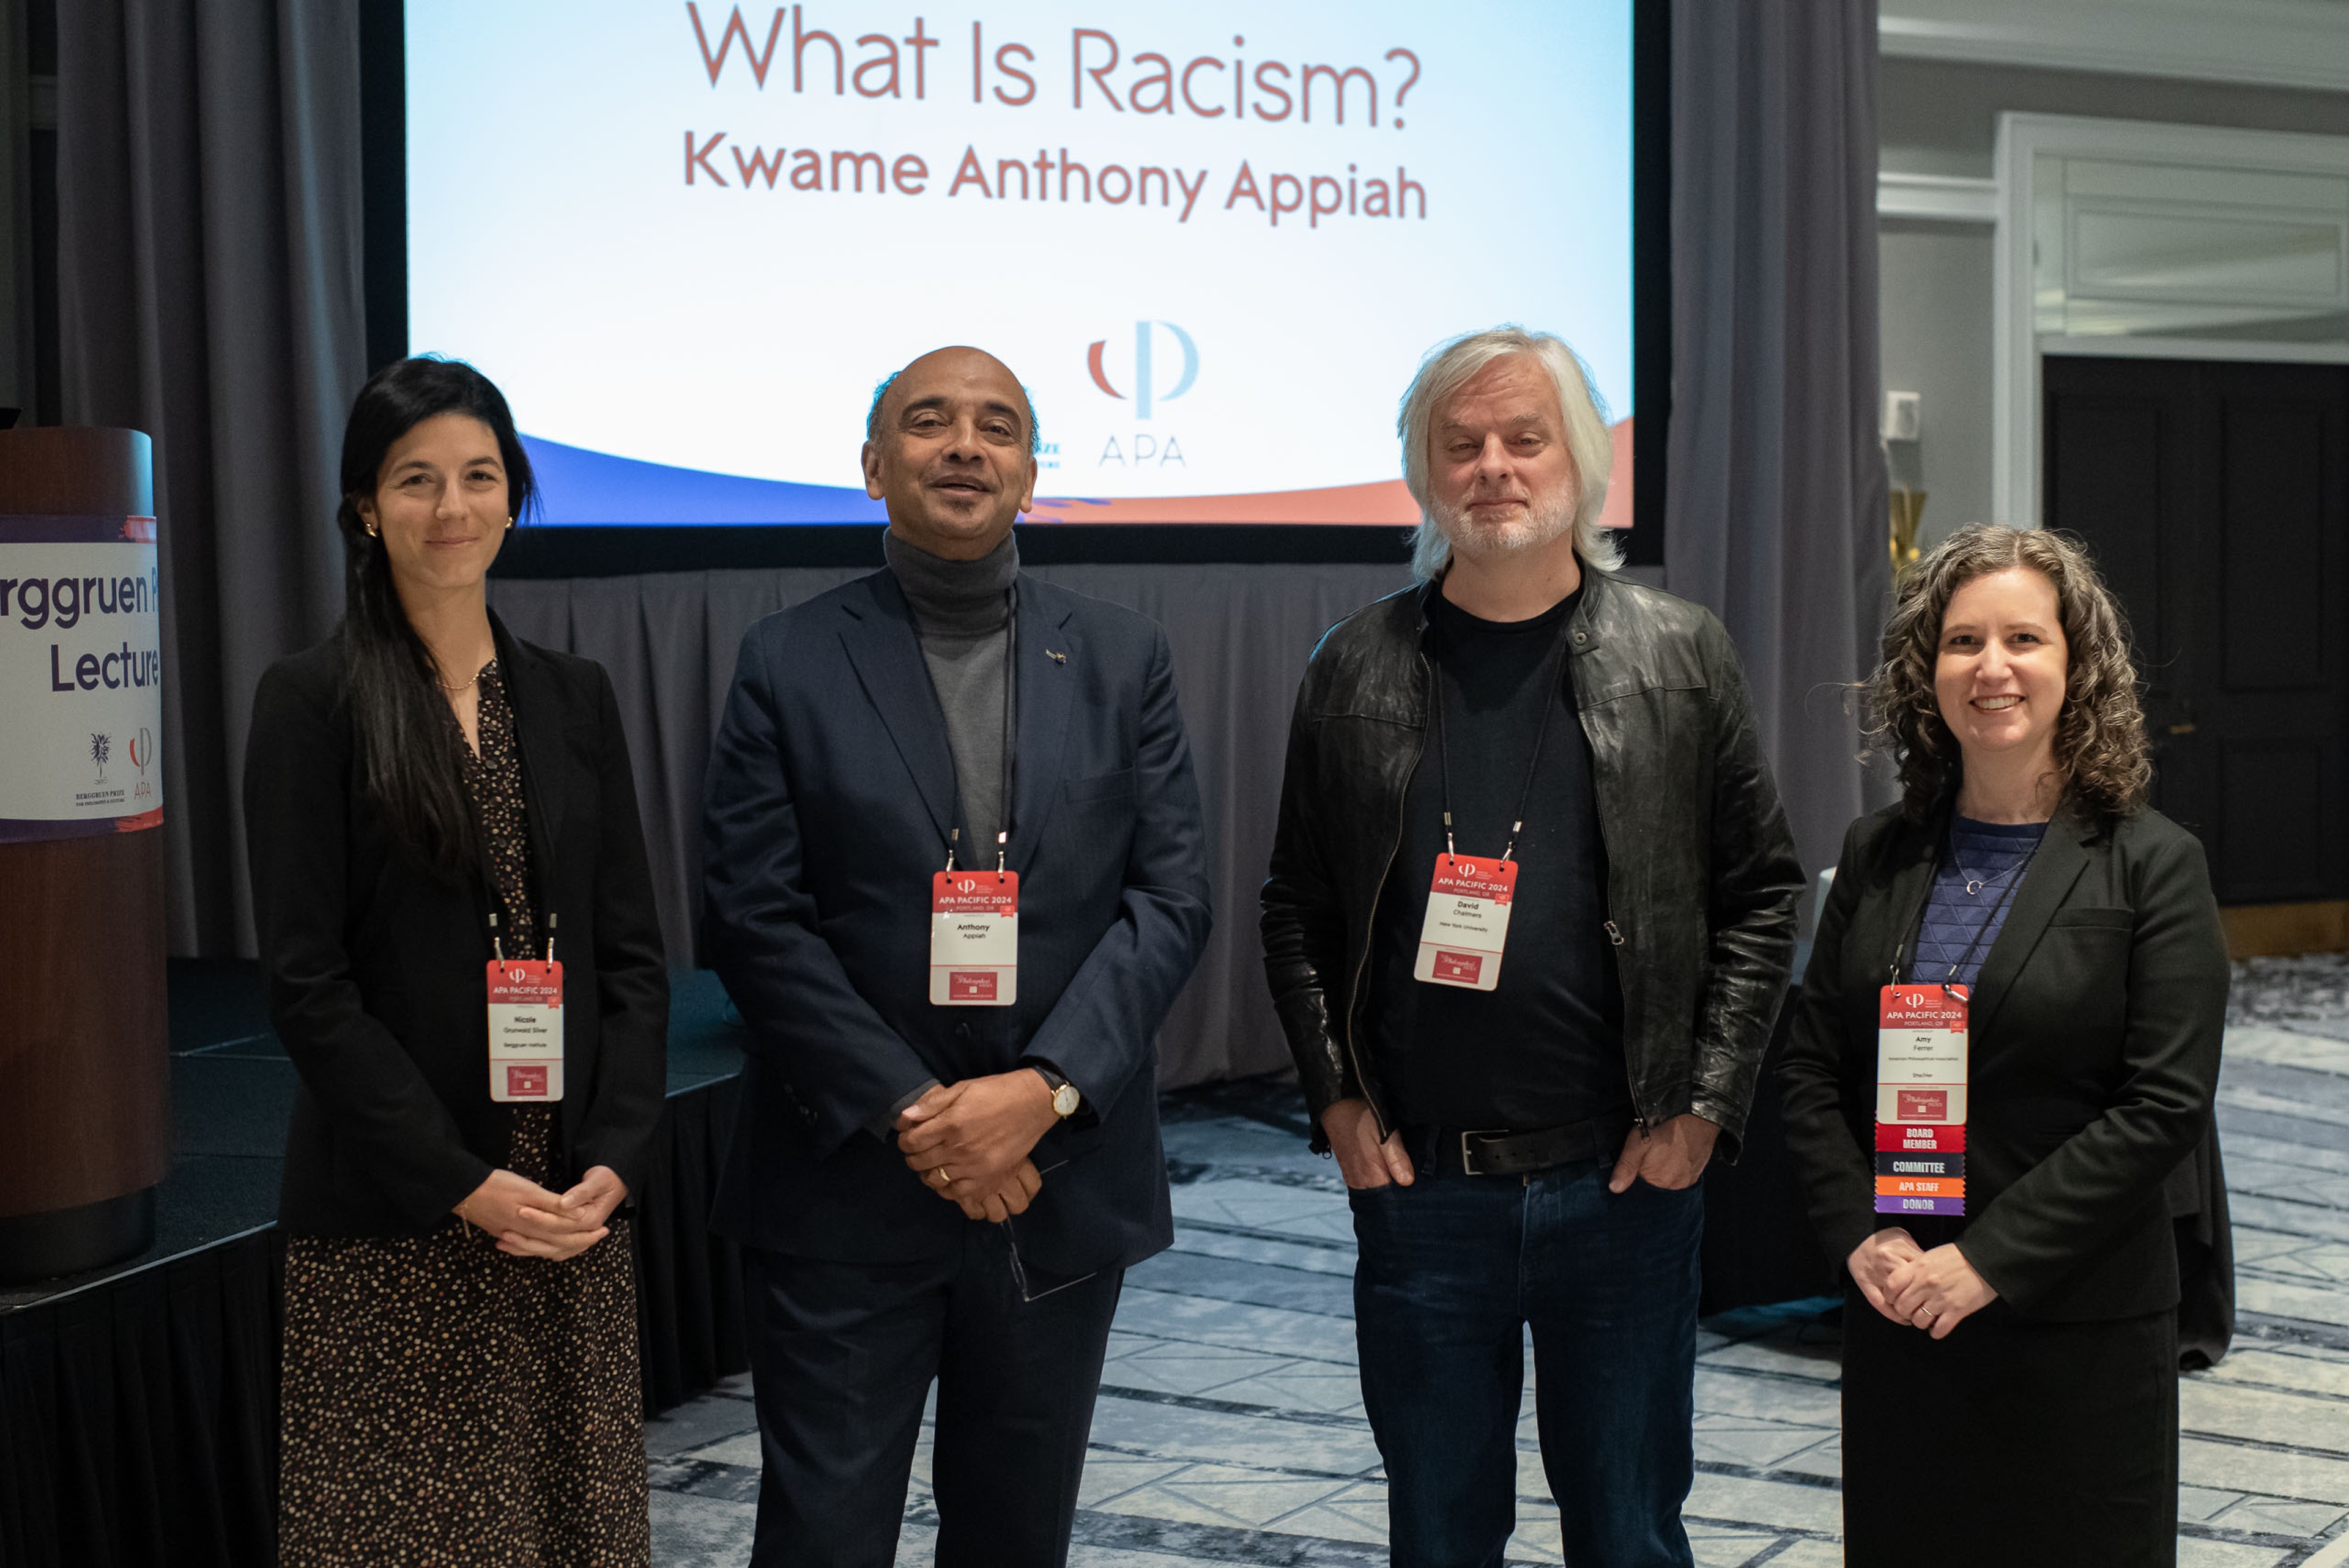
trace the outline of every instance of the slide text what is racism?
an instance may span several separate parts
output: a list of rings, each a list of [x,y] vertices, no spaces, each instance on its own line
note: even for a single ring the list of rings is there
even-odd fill
[[[1173,156],[1153,162],[1110,160],[1040,147],[1034,157],[982,155],[973,142],[944,159],[863,148],[765,145],[728,128],[685,130],[682,182],[696,189],[914,196],[1151,207],[1188,223],[1206,195],[1206,210],[1318,230],[1325,219],[1425,219],[1428,193],[1399,160],[1390,181],[1381,157],[1365,175],[1359,148],[1340,174],[1333,159],[1299,172],[1244,158],[1227,177]],[[1102,116],[1163,117],[1340,131],[1358,138],[1381,126],[1381,80],[1361,64],[1249,60],[1246,55],[1194,54],[1178,65],[1174,55],[1151,48],[1130,54],[1111,31],[1077,26],[1067,36],[1067,111]],[[947,45],[918,15],[905,34],[838,32],[811,22],[808,6],[773,7],[761,37],[736,5],[717,26],[690,0],[686,8],[698,62],[713,91],[723,84],[836,99],[943,101],[958,96],[945,69],[934,74],[929,53]],[[968,47],[970,101],[1009,114],[1038,105],[1050,73],[1025,42],[990,41],[987,23],[972,21]],[[1386,51],[1385,127],[1402,129],[1401,109],[1422,70],[1415,52],[1401,47]]]

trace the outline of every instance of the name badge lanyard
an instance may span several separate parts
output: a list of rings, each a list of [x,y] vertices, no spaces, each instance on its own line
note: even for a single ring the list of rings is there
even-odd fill
[[[1430,662],[1430,700],[1436,733],[1445,850],[1436,860],[1413,975],[1422,982],[1489,992],[1496,988],[1518,870],[1513,854],[1538,771],[1562,670],[1565,644],[1563,629],[1543,664],[1541,714],[1502,854],[1496,861],[1457,853],[1449,777],[1448,736],[1441,674]]]
[[[506,703],[508,723],[523,797],[528,844],[523,896],[529,902],[533,882],[543,894],[548,884],[553,862],[543,813],[535,808],[529,749],[524,743],[524,719],[510,696]],[[486,830],[469,798],[466,809],[474,820],[477,869],[485,892],[488,908],[487,918],[493,957],[505,963],[501,917],[502,897]],[[558,913],[549,910],[544,919],[543,960],[553,964]],[[501,649],[501,673],[504,669]]]
[[[487,919],[492,954],[486,967],[488,1065],[491,1099],[500,1103],[554,1103],[564,1096],[563,968],[555,954],[558,913],[549,910],[544,918],[543,958],[533,959],[521,952],[508,956],[501,926],[502,897],[486,833],[476,815],[476,851],[489,907]],[[529,879],[526,873],[523,896],[529,898]]]
[[[510,958],[503,949],[509,933],[502,925],[502,913],[504,900],[485,827],[468,801],[468,809],[475,828],[476,870],[481,881],[487,905],[487,923],[493,960],[498,964],[532,961],[519,951]],[[543,962],[554,963],[557,915],[550,910],[544,919]],[[530,894],[532,880],[543,880],[534,851],[526,869],[523,894],[524,901],[535,904]],[[532,850],[537,849],[534,820]]]
[[[934,1005],[1008,1006],[1016,1003],[1019,876],[1008,871],[1008,841],[1013,823],[1015,696],[1018,678],[1016,592],[1006,589],[999,823],[997,836],[998,863],[991,876],[957,868],[960,825],[948,828],[945,868],[934,875],[928,997]],[[957,816],[961,816],[960,787],[957,787]]]
[[[2000,878],[2012,877],[1940,981],[1901,982],[1909,940],[1905,937],[1896,952],[1879,1005],[1875,1211],[1878,1213],[1963,1216],[1965,1210],[1964,1153],[1971,988],[1954,978],[1973,958],[2013,900],[2037,852],[2037,844]],[[1978,892],[1985,882],[1968,878],[1968,892]]]

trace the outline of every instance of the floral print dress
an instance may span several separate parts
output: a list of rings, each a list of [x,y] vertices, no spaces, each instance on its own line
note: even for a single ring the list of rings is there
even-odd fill
[[[285,1568],[431,1563],[500,1568],[583,1568],[651,1563],[634,1288],[626,1222],[616,1216],[605,1241],[565,1262],[514,1257],[454,1216],[427,1235],[377,1237],[290,1236],[286,1242],[279,1514],[280,1560]],[[478,753],[450,719],[476,819],[487,842],[508,954],[541,952],[530,892],[527,815],[512,708],[494,660],[479,674]],[[561,1191],[556,1109],[513,1106],[508,1168]]]

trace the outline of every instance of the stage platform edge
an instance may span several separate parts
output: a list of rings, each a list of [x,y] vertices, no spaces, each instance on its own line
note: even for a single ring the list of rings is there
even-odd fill
[[[226,961],[174,961],[171,966],[173,1163],[154,1196],[156,1238],[144,1253],[107,1269],[0,1292],[0,1568],[243,1568],[274,1560],[279,1318],[284,1246],[274,1223],[280,1151],[294,1088],[293,1068],[269,1031],[253,965]],[[633,1230],[645,1408],[648,1416],[680,1403],[748,1367],[737,1253],[706,1223],[738,1096],[741,1029],[714,975],[692,970],[672,975],[669,1092]]]

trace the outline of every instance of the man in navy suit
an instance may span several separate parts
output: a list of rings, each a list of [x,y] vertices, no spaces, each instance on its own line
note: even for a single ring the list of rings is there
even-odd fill
[[[941,1564],[1063,1563],[1107,1337],[1124,1269],[1170,1244],[1173,1232],[1155,1103],[1156,1031],[1202,951],[1210,923],[1201,811],[1163,632],[1144,616],[1021,575],[1011,527],[1033,499],[1037,428],[1028,397],[1006,366],[976,348],[947,348],[916,358],[875,394],[862,459],[868,494],[886,502],[886,569],[757,623],[746,635],[710,763],[705,830],[708,950],[751,1031],[743,1099],[718,1201],[716,1226],[742,1243],[763,1467],[753,1564],[890,1564],[928,1387],[939,1388],[932,1468]]]

